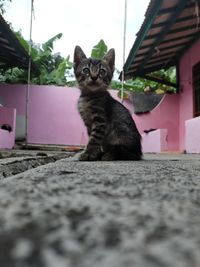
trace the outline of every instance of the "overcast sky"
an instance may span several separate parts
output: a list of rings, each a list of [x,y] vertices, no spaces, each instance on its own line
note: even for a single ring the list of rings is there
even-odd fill
[[[80,45],[85,52],[87,56],[89,56],[93,46],[97,44],[100,39],[103,39],[109,48],[115,48],[116,52],[116,67],[121,71],[123,64],[123,46],[124,6],[125,0],[55,0],[34,0],[35,18],[33,21],[33,27],[32,38],[35,43],[43,43],[58,33],[63,33],[63,37],[58,41],[56,42],[54,52],[60,52],[63,57],[70,55],[71,62],[73,59],[74,46]],[[144,19],[144,15],[149,3],[149,0],[127,0],[127,21],[126,44],[126,59],[134,41],[136,33],[137,33]],[[7,11],[4,16],[7,21],[11,22],[15,30],[21,30],[23,36],[27,39],[29,39],[30,19],[30,6],[31,0],[13,0],[11,4],[7,7]]]

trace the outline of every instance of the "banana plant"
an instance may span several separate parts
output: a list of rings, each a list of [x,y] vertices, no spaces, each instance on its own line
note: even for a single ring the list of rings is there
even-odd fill
[[[105,44],[104,40],[101,39],[98,43],[98,44],[94,46],[91,53],[91,57],[94,58],[98,59],[102,59],[105,54],[106,54],[108,49],[106,44]]]
[[[72,67],[72,63],[70,61],[70,57],[64,58],[58,53],[57,54],[53,54],[54,43],[62,37],[62,33],[57,34],[41,45],[37,45],[33,43],[30,46],[28,41],[23,38],[20,32],[15,32],[18,39],[28,53],[30,48],[30,55],[33,61],[39,70],[39,74],[32,72],[31,75],[31,83],[35,84],[44,85],[52,84],[57,85],[66,85],[68,74],[69,76],[69,71]],[[0,81],[11,83],[27,83],[27,79],[28,75],[27,71],[17,68],[13,68],[15,69],[10,69],[3,73],[0,77]]]

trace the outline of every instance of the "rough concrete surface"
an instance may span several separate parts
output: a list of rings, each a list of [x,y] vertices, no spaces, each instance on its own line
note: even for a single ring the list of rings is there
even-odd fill
[[[0,153],[0,179],[13,175],[23,172],[29,169],[35,168],[41,165],[44,165],[51,162],[54,162],[60,159],[70,157],[75,154],[72,152],[50,151],[25,150],[2,150]]]
[[[77,162],[76,157],[69,159],[64,159],[46,165],[31,169],[19,174],[0,179],[0,266],[5,267],[133,267],[200,267],[200,155],[147,155],[143,161],[133,162]]]

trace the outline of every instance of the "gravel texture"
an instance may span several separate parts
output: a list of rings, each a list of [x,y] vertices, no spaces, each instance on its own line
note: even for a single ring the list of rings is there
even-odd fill
[[[7,267],[126,267],[200,267],[200,156],[188,155],[145,155],[145,160],[136,162],[77,162],[76,157],[69,159],[64,159],[20,173],[0,180],[0,266]]]

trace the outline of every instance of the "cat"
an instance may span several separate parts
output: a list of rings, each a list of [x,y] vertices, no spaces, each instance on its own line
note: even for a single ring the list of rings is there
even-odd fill
[[[141,137],[129,111],[123,105],[113,98],[107,90],[113,77],[115,58],[115,49],[110,49],[102,60],[91,58],[87,58],[81,47],[76,46],[74,52],[74,73],[81,93],[78,102],[78,110],[87,129],[89,140],[85,150],[80,156],[79,161],[116,160],[139,160],[142,158]]]
[[[1,129],[8,131],[9,133],[12,132],[12,127],[8,124],[3,124],[1,127]]]

